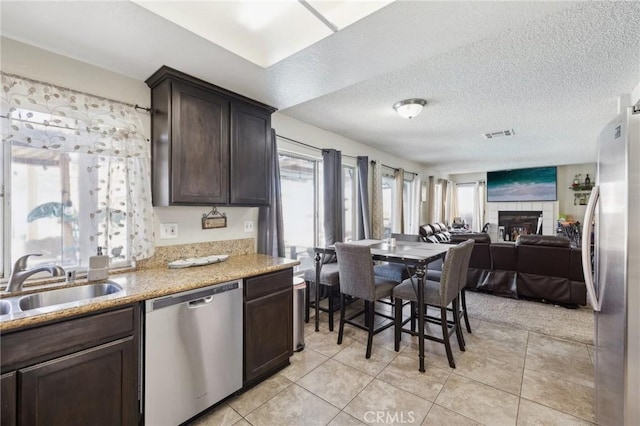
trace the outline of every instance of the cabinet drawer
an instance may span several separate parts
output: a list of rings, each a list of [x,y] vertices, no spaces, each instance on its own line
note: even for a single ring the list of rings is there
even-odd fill
[[[288,269],[245,279],[245,301],[256,299],[288,288],[292,288],[293,281],[293,268]]]
[[[18,332],[2,335],[2,350],[1,355],[2,371],[7,370],[11,366],[16,367],[42,361],[73,352],[111,340],[121,337],[134,334],[136,329],[136,311],[133,306],[122,309],[64,321]]]

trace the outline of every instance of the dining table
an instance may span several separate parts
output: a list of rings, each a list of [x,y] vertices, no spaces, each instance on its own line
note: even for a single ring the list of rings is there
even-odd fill
[[[351,241],[347,243],[370,247],[372,260],[403,264],[410,270],[414,272],[411,281],[418,300],[419,368],[419,372],[425,372],[424,363],[424,327],[425,323],[424,282],[428,265],[433,262],[444,258],[451,245],[408,241],[398,241],[394,242],[387,240],[366,239],[362,240]],[[316,284],[320,282],[321,269],[324,263],[336,255],[335,246],[333,244],[324,246],[314,247],[315,259]],[[315,331],[319,332],[319,285],[315,285]]]

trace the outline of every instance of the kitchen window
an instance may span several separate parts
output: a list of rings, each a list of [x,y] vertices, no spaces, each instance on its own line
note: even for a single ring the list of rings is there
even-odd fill
[[[440,178],[434,187],[434,198],[433,196],[434,204],[430,207],[432,210],[432,214],[433,222],[439,223],[440,222],[444,222],[444,215],[443,211],[444,199],[444,193],[442,181]]]
[[[323,181],[322,177],[323,167],[322,159],[315,157],[280,149],[279,157],[284,234],[285,255],[290,258],[300,260],[301,264],[296,269],[296,273],[314,267],[314,260],[313,247],[323,244],[325,240],[323,226]],[[343,164],[344,224],[344,242],[353,240],[356,227],[357,201],[357,182],[355,165]]]
[[[418,221],[419,221],[417,205],[418,201],[416,195],[416,191],[415,186],[418,181],[415,174],[408,172],[404,172],[403,193],[403,216],[405,233],[412,233],[412,230],[418,229]]]
[[[285,256],[300,261],[297,271],[301,271],[314,267],[313,248],[321,240],[318,211],[323,211],[320,207],[321,197],[319,197],[321,182],[321,161],[281,151],[279,157],[285,250]]]
[[[395,179],[393,173],[389,173],[387,170],[383,170],[382,179],[382,195],[383,217],[383,234],[382,238],[389,238],[393,230],[395,221],[399,219],[394,216],[394,208],[393,208],[396,197],[395,184]]]
[[[345,242],[354,240],[355,236],[357,207],[357,189],[356,185],[357,181],[355,174],[356,172],[356,168],[352,166],[347,166],[343,165],[344,209],[344,240]]]
[[[417,223],[419,219],[417,205],[418,201],[416,194],[415,186],[418,181],[415,174],[408,172],[403,173],[404,176],[402,188],[402,194],[399,194],[395,183],[397,178],[394,174],[394,170],[386,167],[382,172],[383,229],[383,238],[389,238],[394,231],[394,228],[399,229],[401,220],[404,229],[404,233],[415,233],[418,225]],[[402,197],[402,215],[394,207],[399,197]]]
[[[458,216],[463,219],[469,230],[474,229],[475,225],[473,220],[474,214],[475,197],[474,184],[457,184],[457,198]]]
[[[54,263],[70,269],[87,268],[89,257],[100,247],[111,257],[111,267],[131,264],[134,260],[148,257],[153,254],[153,220],[151,202],[149,166],[150,145],[140,132],[140,120],[132,106],[59,87],[2,73],[2,118],[3,142],[2,157],[4,198],[3,269],[6,277],[16,259],[27,253],[42,253],[41,257],[31,259],[37,264]]]

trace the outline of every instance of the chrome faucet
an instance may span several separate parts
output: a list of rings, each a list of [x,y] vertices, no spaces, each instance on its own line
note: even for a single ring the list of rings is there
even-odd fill
[[[43,254],[37,253],[32,254],[28,254],[19,258],[15,263],[10,276],[9,281],[5,290],[6,293],[21,291],[25,280],[36,273],[47,271],[53,276],[64,276],[65,272],[64,269],[56,265],[44,265],[27,270],[27,261],[30,256],[40,256]]]

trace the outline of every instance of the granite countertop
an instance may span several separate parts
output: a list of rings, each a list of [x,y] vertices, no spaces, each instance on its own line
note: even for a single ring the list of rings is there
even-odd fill
[[[244,255],[232,255],[226,261],[209,265],[178,269],[160,268],[148,269],[110,275],[108,280],[123,286],[123,291],[91,300],[86,300],[68,303],[60,310],[60,306],[37,309],[4,315],[0,323],[0,333],[19,328],[119,306],[193,289],[240,279],[289,268],[299,264],[297,260],[273,257],[260,254],[246,254]],[[51,289],[71,286],[65,283],[57,283],[46,287]],[[87,284],[87,280],[78,280],[73,285]],[[34,292],[25,290],[24,294]]]

